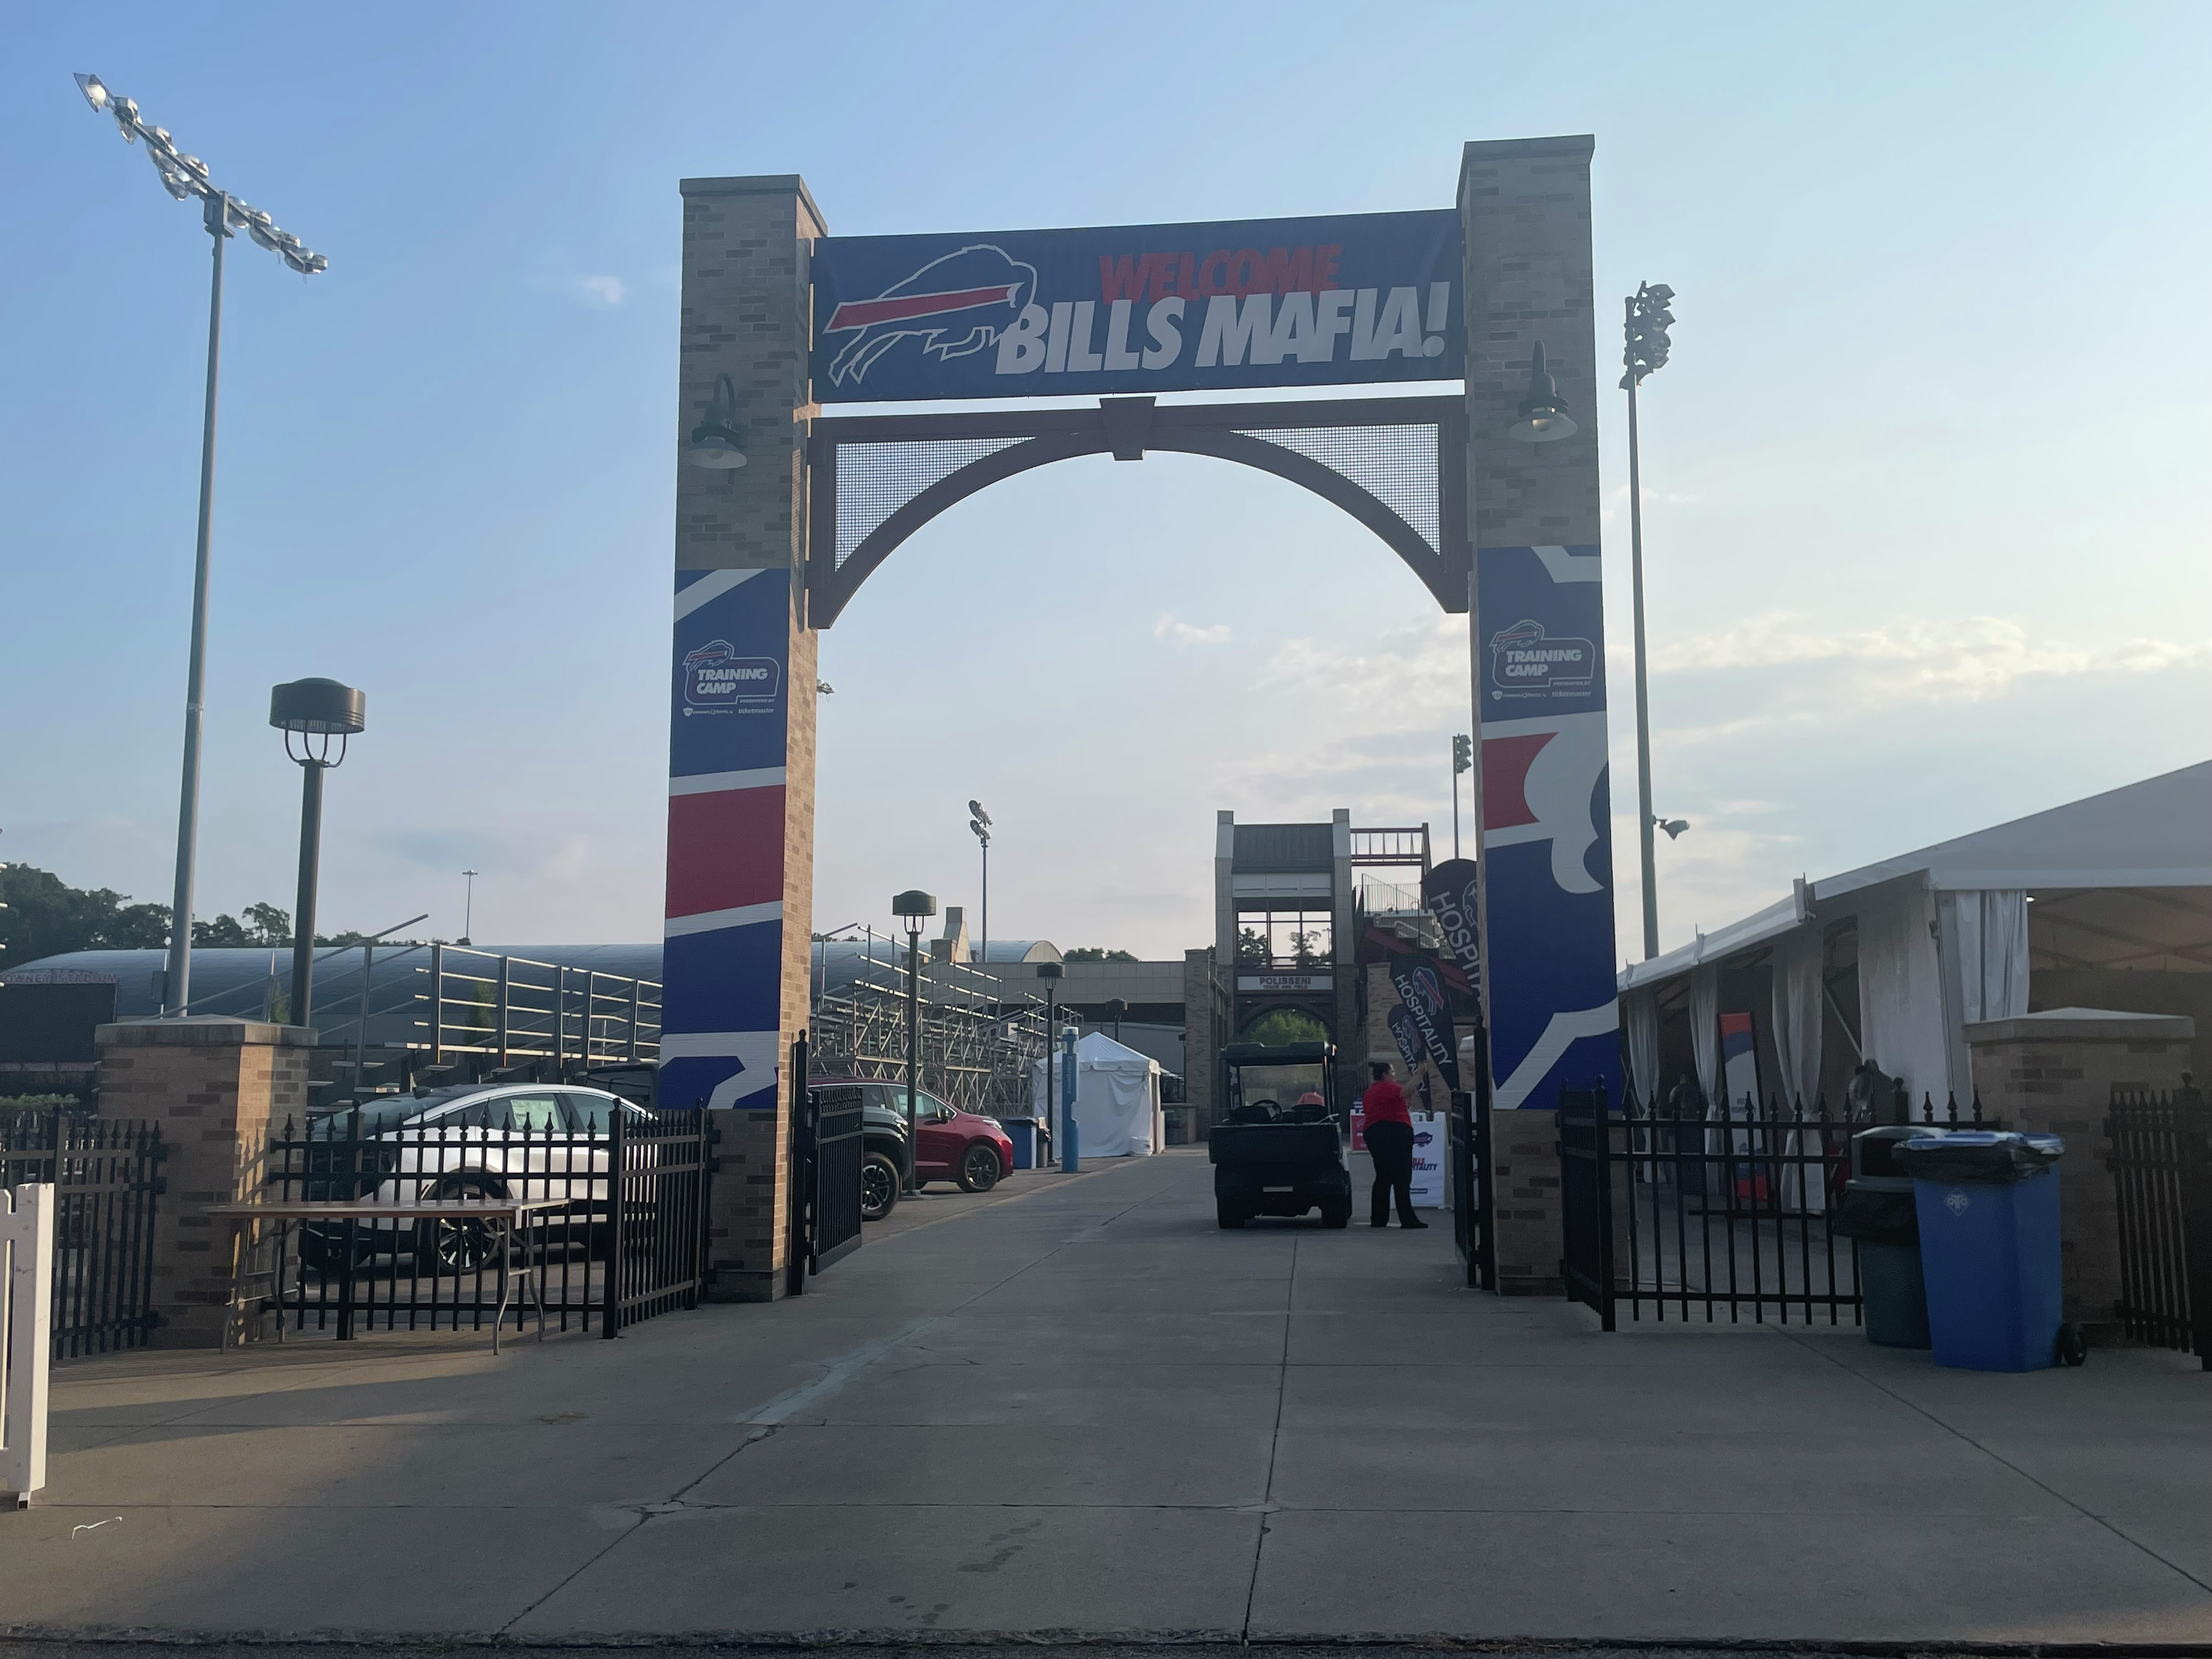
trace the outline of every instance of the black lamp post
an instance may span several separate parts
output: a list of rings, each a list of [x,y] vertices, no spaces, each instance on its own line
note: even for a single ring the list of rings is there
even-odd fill
[[[1038,963],[1036,970],[1037,976],[1045,981],[1047,991],[1047,1013],[1045,1034],[1046,1076],[1044,1101],[1045,1121],[1048,1127],[1055,1124],[1056,1096],[1054,1091],[1055,1050],[1057,1046],[1057,1024],[1055,1002],[1057,986],[1065,973],[1062,966],[1058,961]]]
[[[286,754],[303,769],[303,792],[289,1024],[304,1026],[311,1023],[313,964],[319,860],[323,773],[342,763],[349,738],[365,730],[365,694],[327,678],[308,678],[277,685],[272,690],[270,723],[285,732]]]
[[[1547,365],[1546,349],[1540,340],[1534,343],[1528,393],[1519,406],[1517,421],[1505,434],[1512,441],[1534,444],[1558,441],[1576,434],[1579,425],[1570,417]]]
[[[981,950],[979,960],[988,965],[988,848],[991,839],[990,829],[992,821],[988,812],[978,800],[971,799],[968,804],[970,815],[969,827],[979,841],[981,861]]]
[[[916,1097],[919,1059],[918,1027],[918,996],[920,963],[920,941],[924,921],[937,914],[938,900],[922,890],[909,890],[895,896],[892,902],[893,913],[905,921],[908,945],[908,974],[906,1118],[909,1152],[908,1190],[917,1189],[918,1142]]]

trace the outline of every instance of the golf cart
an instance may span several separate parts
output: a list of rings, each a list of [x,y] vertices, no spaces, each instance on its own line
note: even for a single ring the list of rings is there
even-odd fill
[[[1344,1160],[1340,1127],[1329,1103],[1334,1094],[1335,1047],[1325,1042],[1285,1044],[1231,1043],[1221,1050],[1220,1115],[1208,1138],[1219,1227],[1237,1230],[1255,1215],[1299,1218],[1317,1206],[1325,1227],[1346,1227],[1352,1212],[1351,1183]]]

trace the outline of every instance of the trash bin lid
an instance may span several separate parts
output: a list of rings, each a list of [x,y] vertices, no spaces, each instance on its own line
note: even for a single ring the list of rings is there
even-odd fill
[[[1916,1138],[1942,1135],[1948,1131],[1931,1126],[1905,1125],[1881,1125],[1858,1131],[1851,1136],[1851,1162],[1854,1176],[1905,1177],[1894,1155],[1898,1146]]]
[[[1916,1180],[1950,1182],[2011,1183],[2038,1175],[2055,1165],[2065,1153],[2063,1138],[2051,1134],[1987,1130],[1951,1132],[1939,1135],[1917,1135],[1898,1149],[1898,1165]]]

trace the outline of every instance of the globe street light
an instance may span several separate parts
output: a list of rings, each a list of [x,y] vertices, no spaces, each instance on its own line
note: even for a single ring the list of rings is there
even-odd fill
[[[1624,375],[1620,384],[1628,395],[1628,428],[1632,517],[1632,568],[1644,939],[1646,961],[1659,954],[1654,827],[1661,824],[1652,809],[1640,505],[1640,459],[1638,419],[1638,388],[1642,379],[1665,364],[1670,350],[1667,328],[1675,320],[1668,307],[1674,292],[1668,286],[1640,284],[1638,292],[1626,299]],[[1671,840],[1688,826],[1677,820],[1665,824]]]
[[[270,724],[285,732],[286,754],[303,769],[303,790],[289,1024],[302,1026],[311,1024],[313,968],[324,772],[342,764],[350,737],[365,730],[364,693],[326,678],[309,678],[277,685],[271,691]]]
[[[206,162],[179,150],[167,130],[144,123],[133,100],[113,94],[94,75],[78,74],[75,82],[94,111],[110,115],[128,144],[143,139],[163,188],[178,201],[198,198],[212,246],[212,272],[198,530],[176,866],[163,1002],[165,1012],[181,1015],[189,1009],[191,921],[196,851],[205,639],[210,556],[212,500],[224,243],[242,228],[256,244],[280,256],[289,268],[307,276],[324,271],[328,261],[273,224],[270,216],[213,186]]]
[[[1508,439],[1534,445],[1558,441],[1574,435],[1579,427],[1567,414],[1553,376],[1547,371],[1545,347],[1540,339],[1534,344],[1528,392],[1519,407],[1519,419],[1507,431]]]
[[[918,1028],[918,995],[920,962],[920,941],[924,921],[937,914],[938,900],[921,890],[909,890],[894,896],[892,911],[905,921],[908,944],[908,974],[906,1116],[908,1146],[908,1167],[906,1190],[919,1190],[916,1096],[919,1058]]]

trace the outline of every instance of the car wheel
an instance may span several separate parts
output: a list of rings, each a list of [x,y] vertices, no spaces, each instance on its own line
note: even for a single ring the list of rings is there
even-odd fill
[[[998,1183],[1003,1174],[997,1150],[989,1145],[979,1143],[969,1147],[963,1155],[957,1180],[963,1189],[974,1194],[988,1192]]]
[[[473,1274],[493,1264],[499,1254],[499,1236],[493,1224],[479,1217],[454,1221],[425,1220],[417,1223],[416,1258],[418,1264],[428,1260],[434,1274]],[[484,1182],[465,1179],[439,1191],[437,1197],[443,1200],[468,1200],[498,1196]]]
[[[861,1212],[864,1221],[883,1220],[896,1205],[902,1182],[897,1166],[889,1156],[881,1152],[867,1153],[861,1170]]]
[[[1349,1225],[1352,1212],[1349,1200],[1324,1203],[1322,1207],[1322,1221],[1325,1228],[1341,1231]]]
[[[2069,1367],[2077,1367],[2085,1364],[2088,1354],[2088,1346],[2085,1332],[2081,1325],[2070,1322],[2062,1324],[2057,1334],[2057,1357],[2061,1364]]]
[[[1218,1227],[1224,1230],[1241,1230],[1249,1218],[1244,1209],[1229,1200],[1217,1198],[1217,1219]]]

